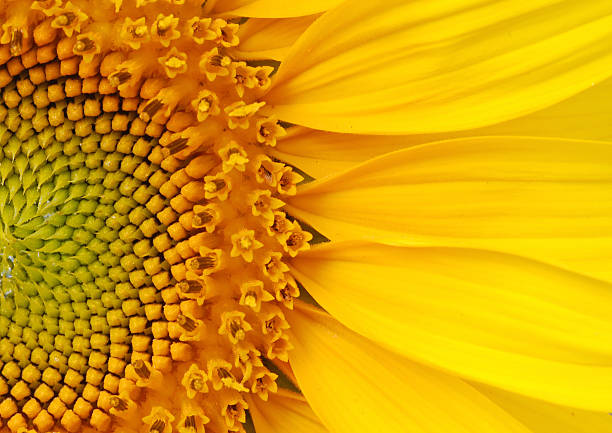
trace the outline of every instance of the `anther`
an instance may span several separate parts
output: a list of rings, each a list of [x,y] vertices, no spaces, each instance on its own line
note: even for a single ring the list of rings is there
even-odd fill
[[[176,319],[178,324],[184,329],[189,332],[190,332],[196,329],[197,325],[195,321],[191,318],[182,314],[179,314]]]
[[[200,370],[196,364],[192,364],[189,369],[185,374],[182,379],[181,383],[186,389],[188,398],[194,398],[198,392],[207,392],[208,388],[206,384],[207,379],[207,375],[204,371]]]
[[[192,35],[196,38],[202,38],[204,35],[204,30],[200,22],[201,21],[194,21],[191,26],[192,30]]]
[[[255,77],[257,81],[258,86],[263,89],[266,89],[271,84],[271,80],[269,76],[273,70],[271,67],[264,67],[266,66],[258,68],[255,74]]]
[[[262,165],[259,169],[259,175],[266,180],[266,182],[270,183],[273,181],[273,177],[272,173],[268,170]]]
[[[210,211],[206,210],[194,214],[192,220],[192,224],[193,228],[199,228],[204,226],[208,223],[213,219],[213,216]]]
[[[225,181],[221,179],[216,179],[206,183],[205,188],[208,192],[216,192],[222,190],[226,185]]]
[[[184,426],[189,429],[194,429],[196,428],[196,424],[195,417],[194,415],[190,415],[185,418]]]
[[[11,32],[11,37],[9,45],[9,50],[12,56],[16,56],[20,54],[22,50],[23,34],[22,30],[13,28]]]
[[[276,325],[275,321],[272,319],[265,322],[265,329],[270,333],[275,333],[277,332]]]
[[[231,404],[233,405],[228,405],[227,408],[228,412],[237,412],[238,409],[236,404]]]
[[[177,286],[180,291],[184,293],[196,293],[201,291],[203,287],[203,284],[198,280],[185,280],[178,283]]]
[[[80,53],[85,52],[90,50],[95,47],[95,42],[88,38],[82,38],[75,43],[74,48],[73,48],[76,53]]]
[[[111,406],[112,407],[120,411],[125,411],[128,407],[128,405],[126,401],[119,397],[115,396],[114,396],[110,398],[109,402]]]
[[[215,56],[211,56],[209,60],[209,64],[213,66],[222,66],[223,56],[219,55],[213,55]]]
[[[188,138],[182,137],[184,138],[179,138],[171,142],[167,146],[171,153],[174,154],[179,152],[183,150],[188,147],[187,146]]]
[[[156,433],[161,433],[164,431],[166,424],[163,420],[157,420],[155,421],[154,421],[149,430],[149,432],[153,433],[158,432]]]
[[[284,303],[289,309],[293,309],[293,299],[299,296],[299,290],[297,286],[289,281],[284,281],[278,285],[275,291],[277,300]]]
[[[194,257],[187,260],[186,263],[187,268],[191,270],[202,270],[214,267],[217,263],[216,256],[213,254],[208,254],[203,257]]]
[[[145,364],[143,360],[137,359],[132,363],[135,371],[139,376],[145,379],[147,379],[150,377],[151,373],[150,371]]]
[[[76,14],[69,12],[66,13],[61,15],[55,18],[54,23],[55,24],[59,26],[67,26],[71,24],[76,18]]]
[[[134,37],[139,38],[140,38],[146,35],[146,27],[141,25],[136,25],[138,26],[130,26],[129,31]]]
[[[230,330],[231,334],[235,337],[236,336],[238,332],[242,330],[241,323],[240,321],[235,320],[230,322]]]
[[[153,99],[146,104],[143,109],[143,113],[141,113],[141,119],[144,113],[147,117],[144,120],[146,121],[153,117],[163,106],[162,102],[156,99]]]
[[[208,112],[212,104],[211,98],[209,97],[207,98],[203,98],[199,101],[198,106],[198,111],[203,112]]]
[[[218,368],[217,372],[219,377],[222,379],[224,379],[233,378],[232,374],[229,372],[224,368]]]
[[[199,376],[201,377],[196,377],[191,380],[189,384],[190,388],[194,390],[195,391],[201,391],[204,387],[204,383],[203,379],[200,374]]]
[[[245,304],[252,307],[257,305],[257,293],[254,291],[250,290],[245,294],[245,298],[246,298]]]
[[[275,213],[274,217],[274,221],[271,227],[272,230],[276,233],[283,233],[287,230],[287,226],[288,220],[280,213]]]
[[[302,233],[297,232],[293,232],[289,237],[286,242],[287,245],[292,247],[293,246],[299,245],[304,241],[304,237]]]
[[[170,28],[170,25],[167,23],[163,21],[161,21],[158,23],[157,30],[157,34],[160,36],[164,36]]]
[[[124,69],[122,69],[122,70],[114,72],[109,76],[109,81],[115,86],[121,85],[122,84],[126,82],[132,77],[131,73]]]

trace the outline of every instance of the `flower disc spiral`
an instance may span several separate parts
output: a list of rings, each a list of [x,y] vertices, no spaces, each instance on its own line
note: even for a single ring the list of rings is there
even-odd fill
[[[167,239],[154,240],[162,228],[155,214],[168,205],[168,200],[159,193],[159,187],[170,178],[166,171],[150,160],[153,138],[136,130],[134,112],[118,105],[120,101],[116,96],[103,97],[96,92],[84,93],[82,79],[62,76],[60,62],[53,62],[19,72],[3,89],[1,182],[0,195],[3,230],[0,238],[2,251],[1,341],[3,357],[2,379],[9,396],[2,403],[3,417],[22,422],[18,409],[41,428],[52,425],[53,416],[68,426],[90,416],[101,390],[112,393],[117,391],[126,363],[139,359],[150,360],[154,323],[162,321],[162,300],[156,288],[167,284],[169,277],[162,272],[163,258],[154,244]]]
[[[286,133],[274,117],[259,114],[264,104],[255,98],[269,86],[273,68],[231,60],[223,51],[236,45],[238,24],[199,16],[199,9],[190,3],[168,14],[163,2],[107,2],[99,6],[49,0],[19,3],[4,21],[0,50],[2,101],[0,108],[0,164],[1,268],[0,329],[1,341],[0,416],[9,430],[139,431],[143,425],[152,433],[202,432],[204,424],[212,431],[244,431],[248,394],[264,400],[277,389],[276,374],[269,371],[262,358],[287,362],[290,345],[283,308],[291,308],[299,291],[283,260],[307,248],[312,236],[284,214],[282,196],[295,194],[296,184],[303,179],[289,167],[268,157],[261,150]],[[139,16],[140,6],[146,7],[146,17]]]

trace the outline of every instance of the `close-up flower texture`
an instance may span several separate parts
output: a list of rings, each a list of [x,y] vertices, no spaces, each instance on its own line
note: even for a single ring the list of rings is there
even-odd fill
[[[612,433],[612,0],[0,0],[0,433],[362,433]]]

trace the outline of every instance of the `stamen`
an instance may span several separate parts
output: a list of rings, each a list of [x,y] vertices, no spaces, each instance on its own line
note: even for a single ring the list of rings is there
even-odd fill
[[[88,38],[82,38],[77,41],[74,46],[73,50],[77,53],[83,53],[93,49],[95,46],[95,42],[92,40]]]
[[[211,56],[209,60],[209,64],[213,66],[218,66],[218,67],[222,66],[223,56],[219,55],[213,55],[215,56]]]
[[[203,288],[204,287],[202,283],[198,280],[185,280],[178,283],[177,286],[182,293],[195,293],[200,292]]]
[[[149,430],[152,433],[162,433],[166,427],[166,423],[162,420],[156,420],[151,426]]]
[[[217,263],[217,259],[216,255],[212,254],[208,254],[202,257],[197,257],[191,258],[187,260],[186,265],[189,269],[194,270],[202,270],[211,268],[215,267]]]
[[[222,379],[227,379],[232,378],[233,380],[233,375],[223,368],[218,368],[217,371],[218,376]]]
[[[268,170],[262,165],[259,169],[259,175],[263,178],[269,183],[270,183],[273,181],[273,177],[272,173]]]
[[[181,384],[185,387],[187,394],[188,398],[194,398],[196,394],[201,392],[203,393],[208,392],[208,388],[206,384],[207,378],[208,377],[206,373],[198,368],[197,364],[192,364],[189,369],[184,375]]]
[[[230,330],[231,334],[235,337],[242,329],[241,324],[241,322],[235,320],[231,322],[230,323]]]
[[[170,23],[168,21],[164,20],[160,20],[157,25],[157,34],[160,36],[165,36],[168,31],[171,27]]]
[[[206,185],[211,185],[210,190],[210,192],[214,192],[219,191],[225,187],[226,185],[225,181],[221,179],[216,179]],[[214,186],[214,188],[211,187]]]
[[[201,21],[194,21],[192,24],[191,28],[192,30],[192,34],[194,37],[201,38],[204,36],[204,30],[200,22]]]
[[[275,333],[276,331],[276,324],[274,319],[272,319],[265,322],[265,327],[267,331],[271,333]]]
[[[198,111],[200,112],[207,113],[210,109],[212,105],[212,101],[211,98],[207,97],[208,98],[203,98],[199,101],[198,106]]]
[[[271,229],[275,232],[279,234],[283,233],[287,231],[288,220],[282,214],[278,213],[277,212],[274,216],[274,221],[271,227]]]
[[[187,331],[190,332],[196,329],[196,322],[192,319],[180,313],[177,317],[177,323]]]
[[[126,401],[116,396],[114,396],[110,398],[110,405],[114,408],[120,411],[125,411],[128,407],[128,405]]]
[[[135,26],[130,26],[129,31],[135,38],[141,38],[146,35],[147,30],[145,26],[141,25],[137,25]]]
[[[300,233],[296,232],[293,232],[289,237],[286,242],[287,245],[292,247],[295,246],[300,245],[302,244],[304,240],[304,236]]]
[[[203,211],[193,215],[192,224],[193,228],[198,228],[202,227],[211,221],[212,221],[213,217],[212,213],[209,211]]]
[[[67,12],[55,18],[54,23],[58,25],[59,26],[67,26],[71,24],[77,18],[75,14],[71,12]]]
[[[245,295],[245,305],[249,306],[253,308],[257,305],[257,299],[258,297],[256,292],[252,291],[248,291]]]
[[[187,148],[188,138],[178,138],[168,144],[168,148],[172,154],[175,154]]]
[[[132,364],[137,374],[144,379],[146,379],[150,378],[151,374],[150,370],[148,368],[142,360],[138,359],[132,363]]]
[[[154,100],[151,100],[144,106],[143,111],[141,114],[141,118],[146,121],[150,120],[163,106],[162,102],[156,99],[152,99]]]
[[[282,289],[279,292],[284,301],[290,301],[292,298],[290,291],[287,286]]]
[[[190,381],[190,387],[195,391],[199,391],[203,389],[204,387],[204,382],[202,378],[203,377],[196,378],[198,377],[194,378]]]
[[[195,415],[190,415],[185,418],[184,426],[187,428],[195,429],[196,427]]]
[[[19,29],[13,28],[11,31],[11,38],[9,44],[9,52],[14,56],[20,55],[22,50],[23,36],[23,32]]]
[[[123,68],[122,70],[113,73],[109,76],[109,80],[114,86],[118,86],[126,82],[130,79],[132,78],[132,74]]]

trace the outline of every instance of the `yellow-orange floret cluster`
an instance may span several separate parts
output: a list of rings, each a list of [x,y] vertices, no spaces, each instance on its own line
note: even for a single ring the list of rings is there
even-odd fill
[[[284,261],[308,247],[312,236],[283,212],[283,196],[294,194],[302,177],[287,166],[266,156],[266,148],[286,133],[260,99],[270,84],[271,66],[252,66],[231,57],[228,50],[237,45],[239,22],[206,15],[200,1],[179,0],[27,1],[0,1],[4,15],[0,38],[0,82],[4,104],[0,109],[4,123],[0,148],[13,168],[0,176],[10,216],[0,209],[3,224],[12,230],[0,239],[0,246],[18,258],[6,263],[7,274],[2,277],[13,288],[5,298],[19,307],[14,297],[41,298],[40,316],[49,315],[48,304],[57,304],[56,323],[66,322],[68,310],[83,323],[59,329],[40,344],[40,334],[25,319],[20,336],[6,336],[12,355],[2,358],[0,420],[7,431],[97,431],[179,433],[243,431],[249,400],[277,391],[276,375],[267,368],[268,360],[283,369],[291,348],[283,309],[291,309],[299,291]],[[29,220],[45,226],[51,217],[53,229],[41,235]],[[68,236],[58,236],[69,217],[82,214],[82,218],[72,219]],[[12,311],[1,318],[11,327],[21,319]],[[33,274],[16,277],[18,268],[41,268]],[[31,209],[32,216],[17,218],[16,210]],[[17,360],[17,348],[31,344],[39,349],[22,350]],[[36,265],[40,253],[50,255],[42,265]],[[21,241],[39,236],[40,241],[26,244]],[[44,187],[58,181],[59,187]]]

